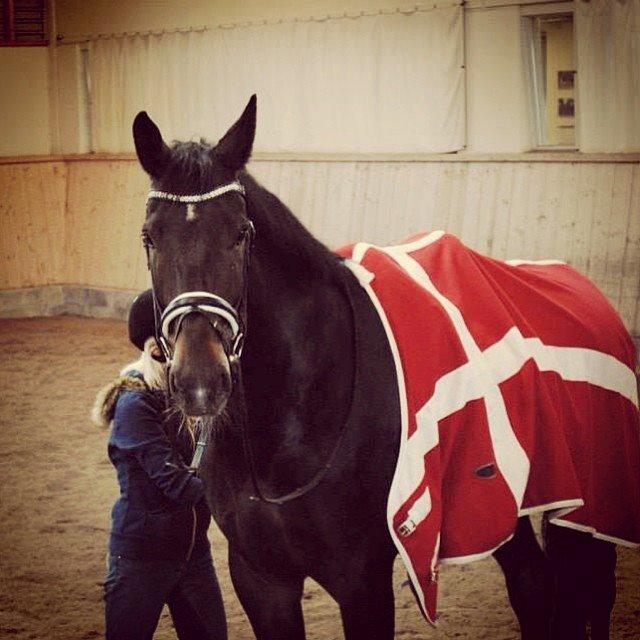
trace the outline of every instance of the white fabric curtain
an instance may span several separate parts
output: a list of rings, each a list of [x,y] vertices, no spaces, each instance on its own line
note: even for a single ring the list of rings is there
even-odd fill
[[[640,151],[640,0],[575,0],[575,11],[577,46],[578,107],[579,113],[578,148],[585,152],[607,152]]]
[[[132,151],[131,123],[138,110],[146,110],[158,124],[166,140],[203,136],[216,141],[239,115],[251,93],[258,93],[258,129],[254,150],[278,152],[451,152],[464,146],[463,8],[454,5],[421,11],[346,18],[220,28],[197,32],[112,37],[90,43],[92,137],[94,150],[105,152]]]

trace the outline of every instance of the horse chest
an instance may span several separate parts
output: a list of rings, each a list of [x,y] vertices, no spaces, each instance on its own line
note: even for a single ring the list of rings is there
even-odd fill
[[[335,536],[327,535],[334,517],[330,510],[320,517],[315,508],[315,502],[302,499],[290,505],[277,506],[257,502],[250,499],[250,493],[248,485],[245,490],[233,496],[233,506],[227,504],[227,509],[221,509],[219,503],[213,506],[214,518],[232,546],[257,569],[264,573],[277,575],[295,570],[305,574],[314,573],[314,569],[322,564],[322,559],[332,555],[331,548],[335,542]]]
[[[217,445],[208,470],[203,470],[209,489],[209,500],[214,518],[234,549],[238,550],[255,568],[266,573],[277,574],[295,571],[305,575],[318,576],[344,572],[345,563],[364,545],[376,549],[389,543],[385,508],[388,489],[392,477],[399,436],[399,406],[392,358],[382,326],[370,301],[354,281],[353,286],[357,322],[359,326],[357,378],[353,394],[351,411],[334,463],[318,485],[305,495],[280,506],[250,500],[254,491],[239,436],[228,435]],[[305,484],[323,465],[331,454],[335,440],[340,437],[341,429],[335,429],[325,443],[321,454],[313,456],[307,468],[294,470],[300,459],[280,460],[275,463],[283,474],[272,487],[268,480],[274,470],[265,461],[277,460],[264,446],[255,448],[260,466],[257,473],[264,495],[280,495]],[[257,420],[263,431],[286,432],[285,425],[271,425],[267,429],[265,420]]]

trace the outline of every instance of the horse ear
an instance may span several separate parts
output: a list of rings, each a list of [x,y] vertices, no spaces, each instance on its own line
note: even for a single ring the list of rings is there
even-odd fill
[[[256,95],[253,94],[239,119],[227,132],[219,142],[215,149],[215,153],[222,164],[233,171],[237,171],[243,168],[250,157],[255,135],[256,123]]]
[[[144,170],[153,178],[159,178],[163,175],[167,160],[169,149],[163,140],[162,136],[157,126],[150,118],[145,111],[141,111],[136,116],[133,123],[133,134],[137,156]]]

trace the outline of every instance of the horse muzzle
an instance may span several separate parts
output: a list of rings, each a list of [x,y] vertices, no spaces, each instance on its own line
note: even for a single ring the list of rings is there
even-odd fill
[[[182,330],[175,343],[173,358],[169,372],[169,387],[172,399],[186,416],[193,417],[216,417],[224,411],[232,390],[232,381],[228,357],[219,338],[205,317],[194,314],[185,319]]]
[[[228,376],[221,376],[217,384],[212,384],[202,385],[198,384],[190,385],[180,385],[180,383],[172,382],[173,390],[173,398],[177,405],[186,416],[194,418],[211,417],[216,417],[222,413],[227,403],[231,386]]]

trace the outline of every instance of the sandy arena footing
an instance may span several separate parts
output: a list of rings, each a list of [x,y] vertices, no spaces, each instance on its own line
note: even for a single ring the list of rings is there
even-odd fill
[[[0,321],[0,637],[21,639],[80,640],[100,637],[103,633],[102,585],[110,509],[118,491],[114,471],[106,456],[106,432],[91,425],[88,415],[96,390],[111,379],[136,353],[128,344],[125,325],[122,321],[66,317]],[[441,574],[439,627],[433,630],[422,618],[410,592],[400,562],[396,566],[396,638],[514,640],[519,637],[517,623],[508,603],[502,575],[492,558],[469,565],[443,568]],[[640,638],[640,552],[619,548],[617,577],[618,595],[613,617],[612,638],[619,640]],[[307,581],[303,605],[309,640],[331,640],[343,637],[337,605],[313,581]],[[230,640],[249,640],[254,636],[230,583],[225,539],[214,525],[209,533],[227,612]],[[176,638],[165,610],[155,637],[159,640]]]

